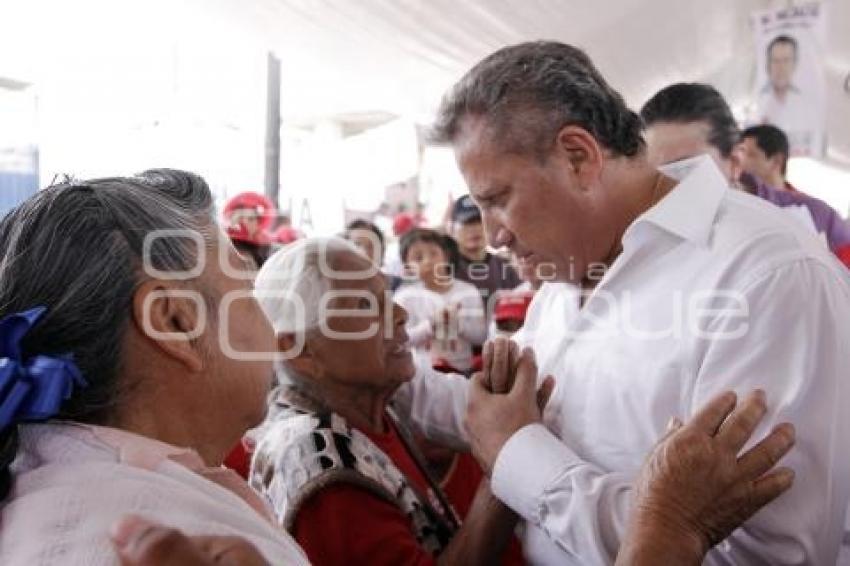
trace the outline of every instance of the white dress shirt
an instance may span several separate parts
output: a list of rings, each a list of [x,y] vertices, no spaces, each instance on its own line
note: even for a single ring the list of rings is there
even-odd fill
[[[777,423],[789,421],[797,427],[796,446],[783,463],[797,472],[793,489],[759,513],[708,554],[705,564],[834,564],[842,536],[850,479],[850,377],[847,371],[850,340],[850,287],[845,270],[809,231],[773,205],[729,188],[710,158],[701,157],[684,169],[678,187],[628,227],[623,239],[623,251],[579,310],[578,291],[565,283],[545,283],[532,302],[525,325],[515,339],[534,348],[542,376],[552,374],[557,383],[541,425],[529,425],[512,435],[494,463],[492,491],[526,520],[522,537],[527,558],[534,564],[610,564],[614,560],[630,513],[632,481],[673,415],[686,419],[717,393],[733,389],[741,396],[758,387],[766,391],[769,411],[753,438],[760,439]],[[423,371],[402,393],[413,420],[425,433],[443,441],[464,436],[465,383]]]
[[[758,102],[758,109],[763,123],[770,123],[787,131],[808,131],[822,127],[817,121],[816,102],[812,97],[806,97],[795,87],[791,87],[786,93],[784,99],[779,99],[772,87],[768,86],[763,89]]]
[[[758,123],[766,123],[775,125],[784,131],[788,137],[792,155],[812,155],[816,156],[821,154],[825,125],[824,115],[822,111],[823,102],[811,93],[805,94],[794,86],[789,89],[783,99],[779,99],[772,87],[768,85],[763,89],[758,101]]]

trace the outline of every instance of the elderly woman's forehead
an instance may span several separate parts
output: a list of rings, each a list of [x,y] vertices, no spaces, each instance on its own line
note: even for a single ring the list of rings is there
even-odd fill
[[[367,270],[371,263],[369,259],[359,248],[350,248],[352,249],[328,250],[328,263],[335,271],[346,272],[354,272]]]
[[[338,252],[332,257],[328,257],[329,272],[325,274],[332,288],[373,287],[383,282],[383,276],[380,271],[376,269],[373,263],[360,252],[345,252]]]

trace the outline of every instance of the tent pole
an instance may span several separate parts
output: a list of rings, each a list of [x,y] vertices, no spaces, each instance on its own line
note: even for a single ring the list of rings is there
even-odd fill
[[[267,56],[267,100],[266,117],[265,150],[264,190],[266,196],[270,198],[276,207],[279,205],[280,139],[280,99],[281,77],[280,60],[270,51]]]

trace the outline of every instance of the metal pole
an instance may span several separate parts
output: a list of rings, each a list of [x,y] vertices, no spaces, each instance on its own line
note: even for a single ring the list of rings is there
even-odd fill
[[[281,77],[280,60],[269,51],[267,58],[267,99],[266,120],[265,153],[264,191],[266,196],[270,198],[277,208],[279,204],[280,138],[280,99]]]

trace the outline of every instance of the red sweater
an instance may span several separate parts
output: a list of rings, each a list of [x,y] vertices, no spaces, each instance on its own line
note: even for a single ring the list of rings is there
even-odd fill
[[[412,533],[410,521],[396,506],[359,487],[348,484],[334,484],[322,490],[304,504],[297,515],[292,534],[314,566],[351,565],[389,566],[408,565],[430,565],[435,563],[435,557],[419,546]],[[375,444],[386,453],[397,467],[415,486],[420,493],[428,492],[428,484],[395,431],[388,426],[389,433],[383,434],[365,433]],[[466,501],[456,509],[464,516],[480,479],[480,468],[477,482],[459,482],[458,491],[465,492],[471,488],[472,492],[461,497]],[[517,554],[519,547],[515,540],[511,554]]]

